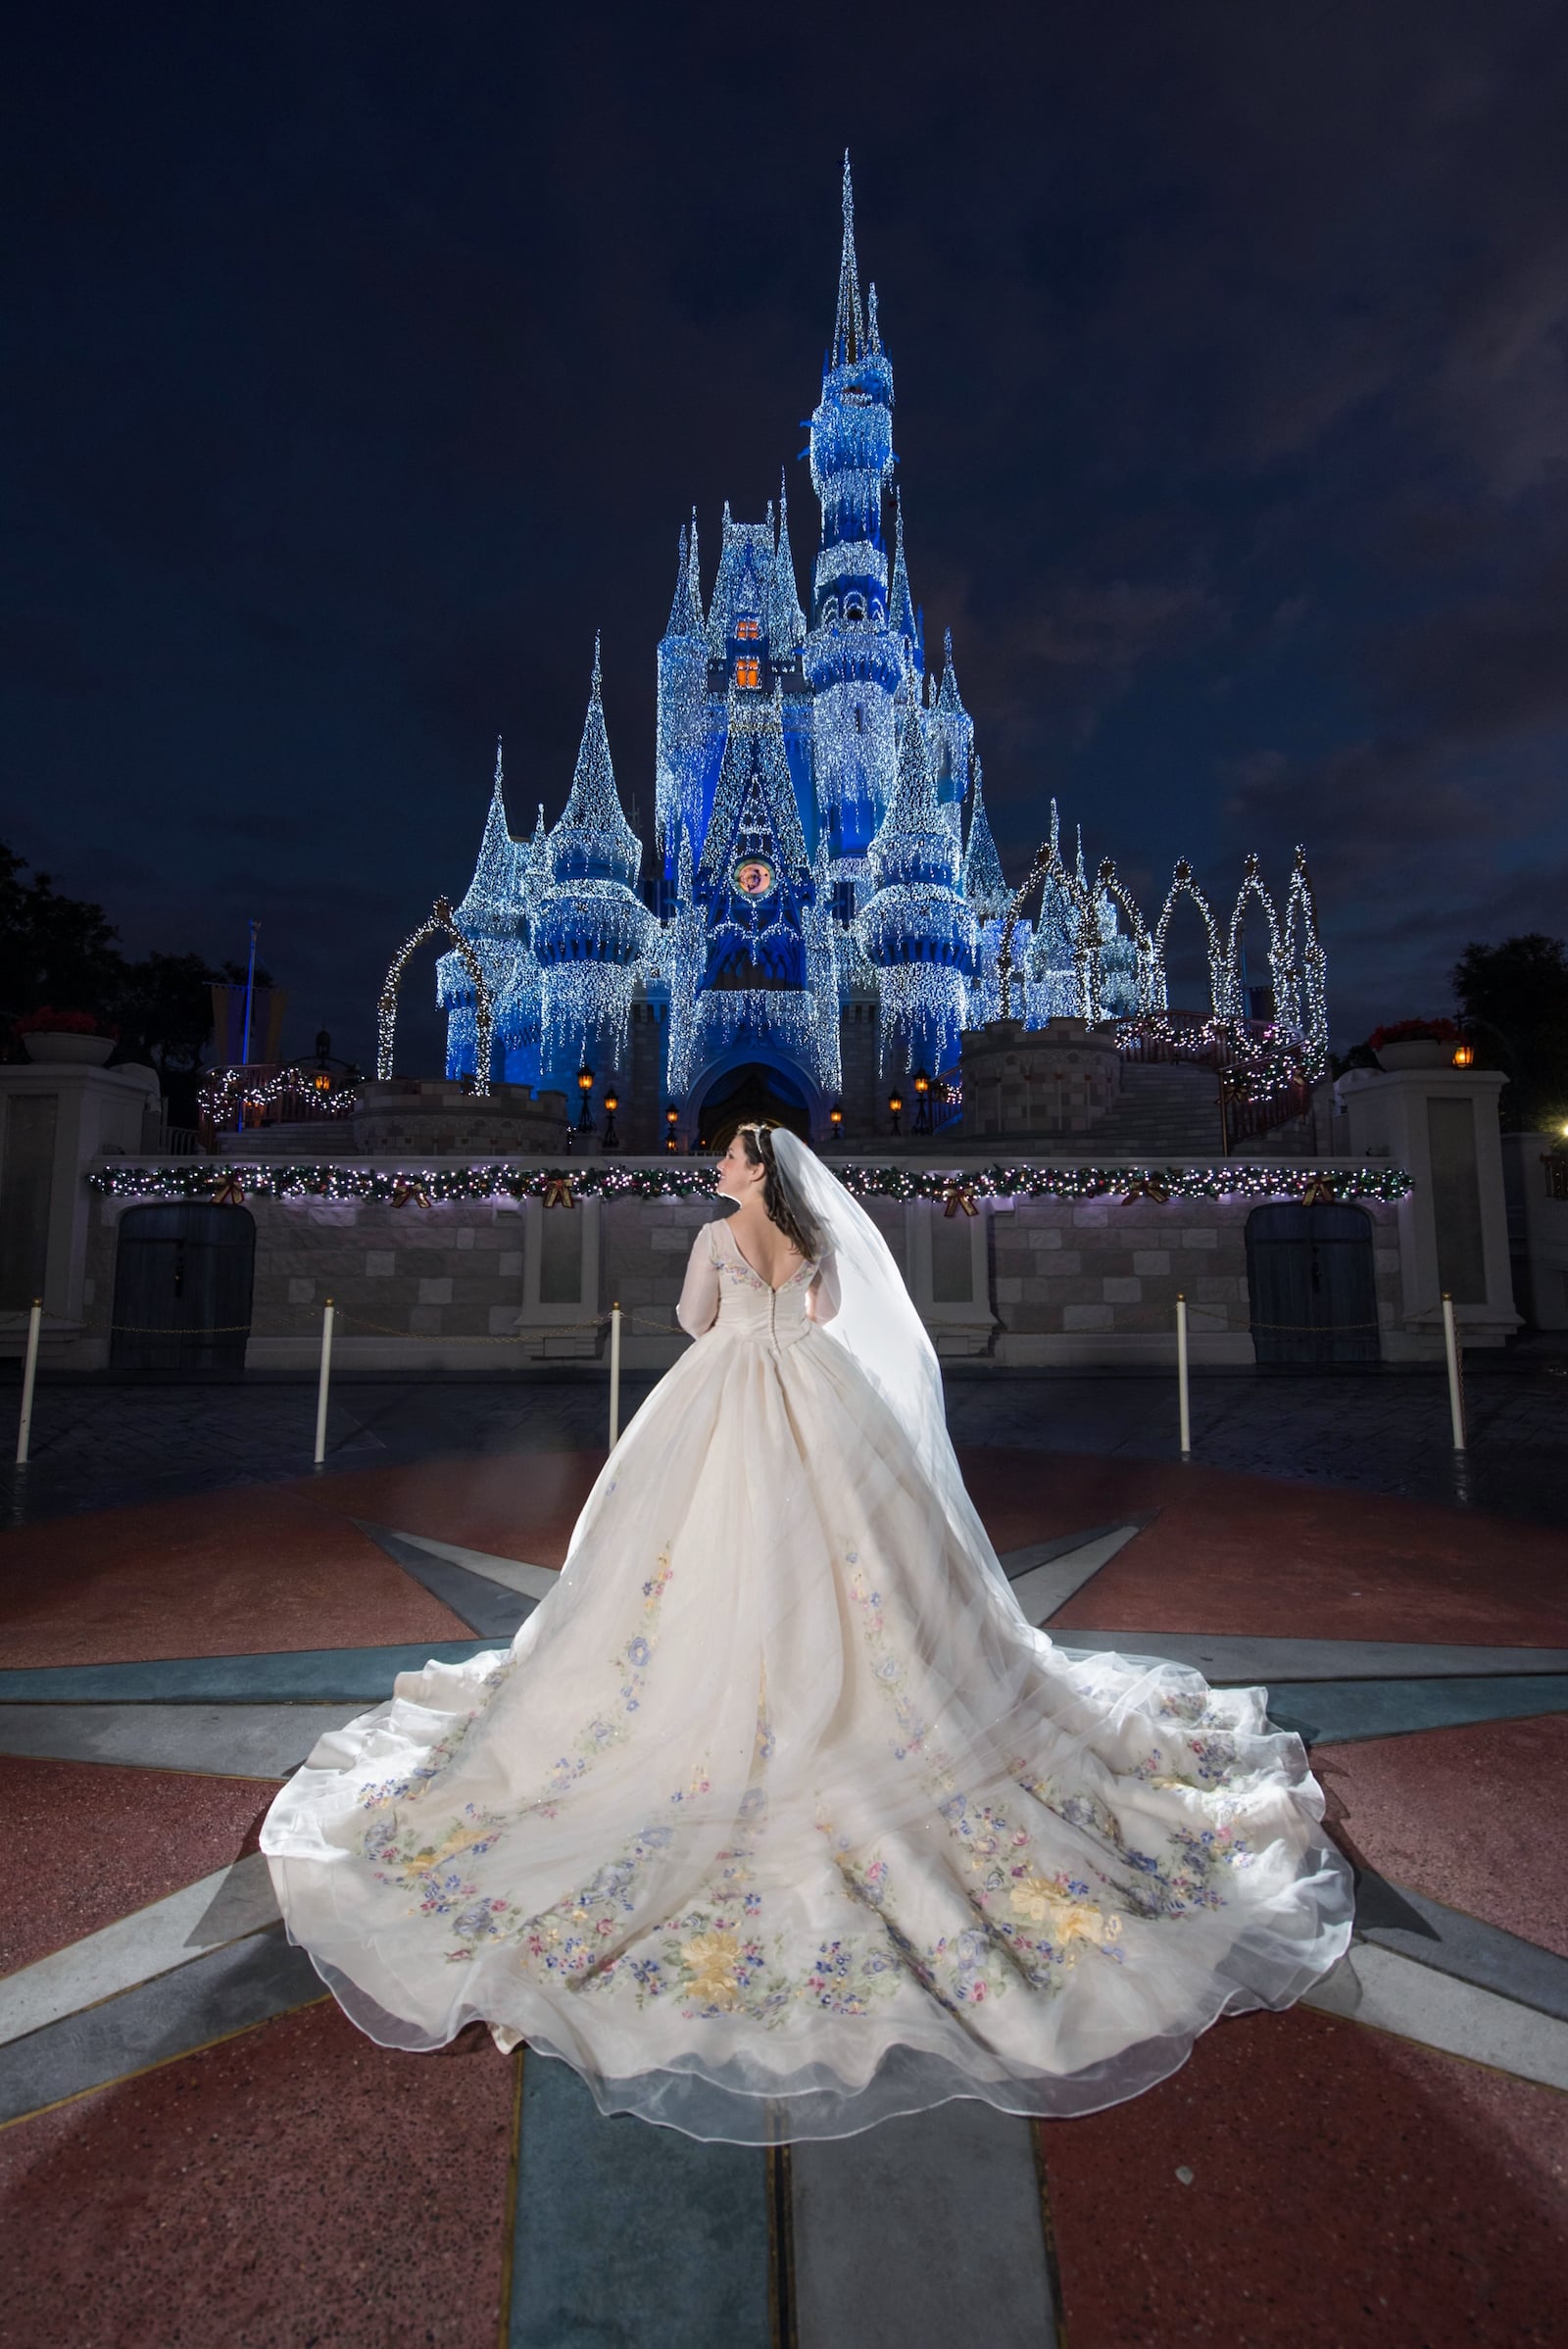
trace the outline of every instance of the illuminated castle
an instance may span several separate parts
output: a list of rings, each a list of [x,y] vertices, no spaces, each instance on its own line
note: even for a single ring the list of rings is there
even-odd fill
[[[571,1091],[580,1065],[638,1103],[646,1140],[669,1103],[686,1129],[729,1111],[788,1113],[820,1137],[841,1101],[846,1138],[866,1126],[890,1081],[956,1072],[962,1029],[999,1015],[998,947],[1011,898],[986,816],[972,723],[960,694],[949,636],[938,676],[906,567],[902,502],[894,490],[893,377],[872,284],[861,301],[848,158],[836,314],[809,433],[810,473],[821,521],[803,607],[784,492],[760,523],[722,519],[715,582],[705,605],[696,515],[681,535],[670,619],[659,645],[654,855],[632,831],[617,795],[601,699],[598,649],[577,767],[560,820],[514,841],[506,820],[500,759],[474,879],[455,917],[482,963],[495,1008],[492,1077]],[[1116,893],[1085,876],[1054,861],[1037,919],[1013,930],[1013,1010],[1037,1026],[1054,1015],[1107,1016],[1164,1003],[1148,957],[1120,928]],[[468,1075],[475,1062],[475,986],[461,957],[441,962],[438,997],[448,1015],[448,1075]]]

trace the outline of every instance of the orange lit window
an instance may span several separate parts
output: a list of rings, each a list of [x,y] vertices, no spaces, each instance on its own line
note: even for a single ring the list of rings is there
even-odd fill
[[[760,638],[760,623],[757,617],[745,617],[738,621],[736,631],[737,639],[755,641]]]
[[[760,687],[760,661],[756,658],[739,658],[736,663],[735,677],[737,686],[749,689],[756,689]]]

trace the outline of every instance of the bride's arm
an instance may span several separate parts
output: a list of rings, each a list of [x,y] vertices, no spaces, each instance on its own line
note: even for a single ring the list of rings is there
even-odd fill
[[[705,1226],[697,1235],[692,1248],[681,1295],[675,1309],[677,1321],[690,1337],[697,1338],[709,1331],[717,1318],[720,1293],[719,1276],[711,1246],[711,1226]]]
[[[837,1266],[836,1252],[830,1249],[819,1262],[818,1269],[807,1292],[807,1312],[808,1317],[820,1324],[832,1320],[838,1313],[841,1300],[841,1292]]]

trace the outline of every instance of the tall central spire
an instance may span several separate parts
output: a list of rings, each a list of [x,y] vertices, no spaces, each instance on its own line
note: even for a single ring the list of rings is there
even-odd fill
[[[865,345],[854,229],[854,205],[849,149],[845,150],[842,201],[843,213],[843,238],[834,345],[834,365],[858,362]]]

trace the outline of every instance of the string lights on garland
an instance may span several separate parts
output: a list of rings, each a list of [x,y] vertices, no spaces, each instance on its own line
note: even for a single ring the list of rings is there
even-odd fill
[[[186,1159],[158,1164],[122,1163],[89,1170],[85,1181],[100,1196],[140,1199],[211,1199],[219,1181],[255,1200],[319,1200],[419,1206],[534,1199],[564,1207],[586,1199],[688,1199],[712,1195],[712,1171],[705,1165],[573,1163],[572,1168],[487,1163],[386,1170],[348,1163],[237,1162],[216,1170],[212,1162]],[[857,1199],[948,1201],[956,1190],[976,1200],[1028,1198],[1164,1203],[1185,1199],[1296,1200],[1318,1204],[1358,1199],[1394,1204],[1411,1194],[1411,1178],[1400,1168],[1360,1162],[1352,1169],[1233,1160],[1209,1166],[989,1165],[967,1169],[844,1163],[831,1169]]]

